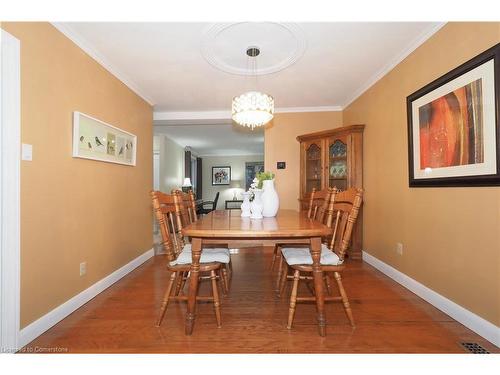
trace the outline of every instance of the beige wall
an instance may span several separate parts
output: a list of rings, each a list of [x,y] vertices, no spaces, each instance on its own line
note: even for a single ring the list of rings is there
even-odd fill
[[[159,135],[160,159],[159,165],[160,171],[160,190],[166,193],[170,193],[172,189],[176,189],[182,187],[184,176],[185,152],[183,147],[179,145],[165,135]]]
[[[152,186],[152,108],[123,84],[48,23],[4,23],[0,26],[21,41],[21,142],[33,145],[33,161],[21,163],[21,327],[24,327],[146,251],[152,248],[152,220],[149,192]],[[137,167],[72,158],[72,113],[75,109],[138,135]],[[87,261],[87,275],[79,277],[79,262]]]
[[[362,123],[366,124],[364,135],[364,187],[366,191],[364,209],[364,246],[365,250],[404,273],[496,325],[500,325],[500,187],[448,188],[408,188],[406,97],[425,85],[500,41],[500,23],[451,23],[444,27],[347,108],[344,113],[344,124]],[[402,242],[404,246],[403,256],[397,256],[395,249],[396,242]]]
[[[323,130],[331,129],[342,126],[342,112],[338,111],[334,112],[281,113],[276,115],[271,123],[265,127],[265,169],[276,174],[275,180],[276,189],[280,198],[280,208],[293,209],[299,209],[298,199],[300,183],[299,179],[300,173],[300,144],[295,138],[300,135]],[[286,161],[286,169],[276,170],[276,164],[279,161]]]
[[[221,192],[220,193],[217,209],[224,209],[225,205],[225,200],[229,200],[233,199],[233,190],[235,189],[228,186],[212,186],[212,166],[231,166],[231,179],[241,181],[241,188],[236,190],[238,199],[242,199],[241,194],[245,188],[245,163],[248,162],[264,161],[264,155],[249,155],[247,156],[224,156],[210,157],[206,156],[202,157],[202,171],[203,175],[202,198],[205,200],[213,200],[217,192]]]

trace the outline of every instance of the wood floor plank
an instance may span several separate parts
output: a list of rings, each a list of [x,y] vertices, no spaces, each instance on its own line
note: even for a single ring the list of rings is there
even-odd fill
[[[343,277],[344,285],[349,296],[357,328],[351,328],[341,305],[337,303],[327,303],[327,337],[317,335],[315,304],[298,304],[293,329],[286,330],[289,290],[284,298],[278,298],[273,289],[276,274],[270,272],[271,254],[261,248],[239,249],[238,254],[232,255],[234,274],[229,295],[222,300],[222,329],[217,327],[212,303],[199,303],[193,336],[184,336],[184,320],[186,309],[185,303],[173,303],[169,305],[162,327],[158,328],[154,325],[169,275],[164,267],[166,260],[164,256],[156,256],[73,313],[32,342],[26,347],[64,348],[71,353],[332,353],[465,353],[459,342],[477,342],[491,352],[500,353],[496,347],[362,261],[351,261]],[[199,293],[208,294],[210,285],[203,281]],[[302,282],[298,295],[310,294]]]

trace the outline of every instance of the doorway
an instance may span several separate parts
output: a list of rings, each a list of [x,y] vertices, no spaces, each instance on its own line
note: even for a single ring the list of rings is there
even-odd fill
[[[20,44],[19,40],[1,29],[1,67],[0,71],[1,91],[1,108],[0,147],[2,151],[0,155],[0,276],[0,341],[0,352],[16,352],[19,344],[20,314],[20,158]]]

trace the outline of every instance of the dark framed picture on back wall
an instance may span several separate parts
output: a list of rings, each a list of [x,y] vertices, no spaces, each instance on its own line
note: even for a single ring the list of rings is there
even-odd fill
[[[229,185],[231,180],[231,167],[229,166],[224,166],[220,167],[216,166],[218,167],[212,167],[212,185]]]
[[[489,186],[500,185],[499,99],[500,95],[500,43],[470,60],[407,97],[409,182],[409,187],[468,186]]]

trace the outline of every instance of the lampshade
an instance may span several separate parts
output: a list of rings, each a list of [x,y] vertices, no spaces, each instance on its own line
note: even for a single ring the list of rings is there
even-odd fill
[[[231,187],[234,188],[241,188],[241,181],[239,180],[232,180],[231,183]]]
[[[255,127],[259,127],[264,125],[271,121],[274,115],[274,100],[272,96],[255,90],[256,91],[249,91],[233,98],[232,103],[232,119],[238,124],[244,126],[249,127],[253,130]],[[256,59],[260,52],[260,48],[256,46],[249,46],[246,51],[247,59],[252,65],[252,74],[257,81],[257,63]]]
[[[192,186],[190,178],[185,178],[182,187],[190,187]]]
[[[234,98],[232,104],[232,119],[240,125],[249,127],[252,129],[266,124],[273,118],[274,112],[274,99],[269,95],[255,91],[250,91]]]

